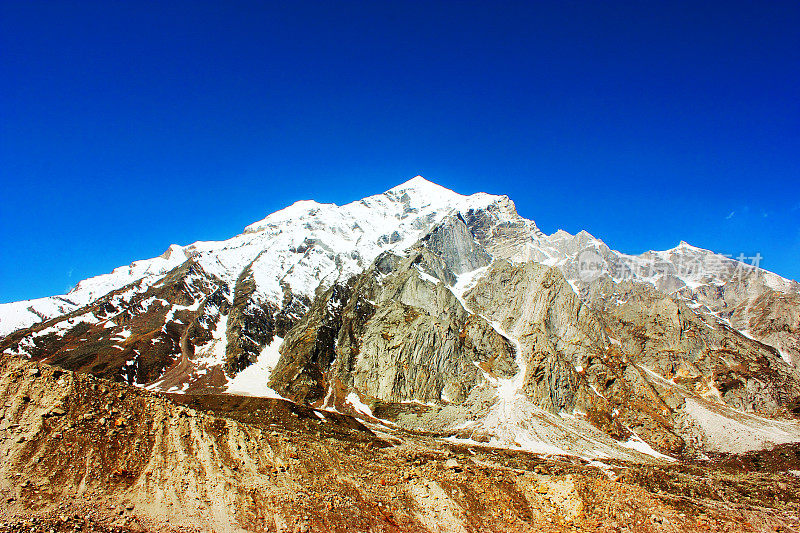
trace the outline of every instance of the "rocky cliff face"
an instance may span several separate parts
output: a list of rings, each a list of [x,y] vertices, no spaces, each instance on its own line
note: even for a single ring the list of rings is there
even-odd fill
[[[632,256],[617,252],[587,232],[546,234],[518,214],[509,198],[484,194],[461,196],[418,177],[389,191],[343,206],[302,201],[271,215],[229,240],[170,247],[165,254],[82,282],[66,296],[0,305],[0,351],[154,390],[194,394],[236,392],[283,397],[302,404],[349,413],[373,423],[435,433],[441,437],[528,450],[604,457],[700,456],[711,451],[743,451],[800,439],[800,374],[800,289],[797,283],[684,243],[671,250]]]
[[[780,357],[777,351],[730,328],[716,313],[699,311],[683,299],[665,294],[654,286],[633,281],[618,282],[605,275],[587,284],[582,299],[558,267],[499,259],[487,266],[489,256],[462,216],[444,220],[402,257],[381,257],[363,274],[351,280],[347,289],[326,292],[312,306],[325,314],[311,313],[288,334],[276,372],[272,374],[271,387],[297,400],[344,409],[358,410],[363,402],[406,427],[424,427],[505,445],[567,449],[577,454],[586,450],[570,427],[534,427],[542,420],[567,415],[584,423],[577,431],[602,431],[609,439],[603,444],[615,450],[644,442],[660,452],[676,455],[702,455],[709,446],[732,446],[741,451],[762,445],[769,440],[794,440],[800,427],[790,421],[772,434],[752,415],[790,418],[800,389],[797,372]],[[312,360],[315,384],[313,396],[287,379],[285,368],[292,366],[292,375],[303,375]],[[716,409],[729,428],[710,423],[705,409]],[[433,404],[423,416],[411,414],[407,403]],[[325,358],[302,356],[322,342],[326,345]]]
[[[477,383],[481,372],[506,376],[516,371],[511,345],[484,318],[469,314],[455,295],[440,278],[451,284],[458,278],[454,269],[471,268],[464,265],[484,265],[489,255],[473,240],[461,218],[455,217],[434,228],[406,257],[382,256],[365,273],[350,280],[346,287],[334,287],[319,297],[308,315],[288,334],[281,351],[282,355],[271,380],[272,387],[295,398],[313,402],[323,401],[341,406],[343,391],[354,391],[364,399],[386,402],[418,401],[423,402],[462,402]],[[294,385],[294,376],[304,374],[295,368],[298,362],[310,361],[318,385],[309,397],[304,385]]]

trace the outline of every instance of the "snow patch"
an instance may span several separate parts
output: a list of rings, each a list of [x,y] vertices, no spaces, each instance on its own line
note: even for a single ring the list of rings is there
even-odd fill
[[[439,279],[425,272],[418,266],[415,267],[417,271],[419,276],[422,280],[427,281],[435,285],[437,285],[440,281]]]
[[[371,410],[367,405],[362,402],[360,398],[355,392],[350,392],[347,396],[345,400],[347,404],[348,403],[358,412],[371,418],[375,418]]]
[[[268,386],[270,376],[280,357],[279,349],[283,341],[281,337],[275,337],[272,342],[263,349],[259,355],[257,361],[237,374],[234,378],[229,381],[226,388],[228,394],[246,395],[273,398],[283,398]]]
[[[654,449],[629,428],[627,428],[632,434],[628,441],[618,443],[622,446],[654,457],[672,462],[676,460],[669,456],[663,454]]]
[[[194,362],[198,365],[209,366],[218,365],[222,365],[225,361],[227,342],[227,333],[228,315],[220,315],[212,335],[212,339],[207,343],[196,348]]]

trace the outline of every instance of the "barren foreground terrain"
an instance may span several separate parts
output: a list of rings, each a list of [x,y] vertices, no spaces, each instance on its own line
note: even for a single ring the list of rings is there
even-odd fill
[[[684,461],[635,464],[613,461],[600,462],[565,456],[544,457],[522,452],[453,444],[436,435],[370,427],[351,417],[272,399],[219,395],[164,395],[12,357],[3,357],[0,368],[0,531],[227,531],[389,532],[398,531],[464,532],[557,531],[800,531],[800,446],[784,445],[764,452],[716,457],[704,462]]]

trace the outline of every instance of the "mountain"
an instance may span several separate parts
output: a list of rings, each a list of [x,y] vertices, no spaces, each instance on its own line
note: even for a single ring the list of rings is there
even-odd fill
[[[418,176],[386,192],[341,206],[302,200],[257,222],[229,240],[170,246],[164,254],[82,281],[66,295],[0,305],[0,351],[157,391],[194,394],[235,393],[278,398],[354,415],[373,424],[434,432],[456,442],[479,442],[501,447],[593,457],[700,457],[709,452],[744,452],[775,443],[800,441],[800,373],[800,288],[796,282],[683,242],[674,249],[634,255],[620,253],[586,232],[544,234],[533,221],[520,217],[509,197],[479,193],[465,197]]]
[[[681,242],[674,249],[631,255],[618,252],[587,232],[546,234],[518,213],[509,197],[486,194],[461,195],[418,177],[380,194],[341,206],[302,200],[253,224],[229,240],[169,246],[164,254],[82,281],[66,295],[0,305],[0,495],[5,504],[0,530],[219,531],[706,531],[796,530],[800,523],[800,286],[753,265]]]

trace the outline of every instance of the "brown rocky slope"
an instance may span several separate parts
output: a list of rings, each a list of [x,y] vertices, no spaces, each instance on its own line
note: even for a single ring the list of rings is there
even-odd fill
[[[768,453],[734,456],[718,462],[633,464],[618,461],[594,462],[563,456],[542,457],[528,453],[448,443],[429,433],[371,428],[347,416],[278,400],[229,396],[163,395],[6,355],[0,362],[0,456],[1,530],[236,531],[690,531],[795,531],[800,523],[800,479],[789,472],[800,468],[800,449],[788,445]]]

